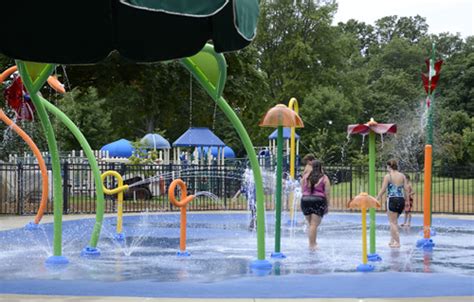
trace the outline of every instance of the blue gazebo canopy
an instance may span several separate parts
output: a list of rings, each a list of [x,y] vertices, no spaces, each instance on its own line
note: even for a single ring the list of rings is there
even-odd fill
[[[283,137],[285,140],[290,139],[291,135],[291,129],[286,127],[285,127],[283,129]],[[268,139],[271,140],[276,140],[277,138],[277,129],[269,135]],[[298,140],[300,139],[300,137],[299,135],[295,133],[295,139]]]
[[[141,143],[145,145],[145,148],[154,149],[170,149],[171,147],[169,142],[164,138],[161,135],[153,133],[147,133],[140,141]]]
[[[231,147],[226,146],[223,148],[224,154],[224,158],[235,158],[235,154]],[[218,147],[211,147],[211,153],[213,157],[217,157],[218,155]],[[203,147],[202,149],[202,153],[205,154],[207,154],[209,147]],[[201,157],[201,150],[199,150],[199,154]],[[221,152],[222,154],[222,151]]]
[[[209,129],[204,127],[191,127],[174,142],[172,143],[173,147],[206,147],[204,146],[213,147],[211,146],[220,147],[226,147],[225,143],[218,137]]]
[[[109,156],[114,157],[124,157],[128,158],[128,157],[132,156],[134,149],[130,141],[129,141],[125,139],[121,139],[103,146],[100,150],[103,151],[107,151],[109,152]]]

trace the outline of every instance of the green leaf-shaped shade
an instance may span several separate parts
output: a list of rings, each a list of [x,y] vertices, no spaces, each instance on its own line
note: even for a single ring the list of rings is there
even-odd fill
[[[259,14],[258,2],[253,0],[235,0],[236,5],[234,6],[236,19],[235,21],[235,25],[238,31],[245,39],[250,40],[254,38],[256,33],[257,22]]]
[[[217,98],[221,96],[224,88],[225,79],[222,80],[221,77],[225,77],[225,71],[219,69],[219,63],[217,59],[217,54],[210,49],[212,48],[205,47],[202,51],[192,57],[188,58],[195,66],[205,77],[212,85],[215,89],[214,94]]]
[[[219,10],[223,8],[223,6],[227,4],[228,0],[207,0],[203,1],[189,0],[162,0],[158,1],[154,0],[121,0],[122,3],[130,5],[138,8],[150,10],[166,12],[179,15],[188,16],[206,16],[213,15]]]
[[[48,65],[49,64],[42,63],[30,62],[26,61],[25,64],[27,68],[27,70],[33,82],[36,80],[41,73]]]
[[[138,62],[152,62],[189,57],[199,52],[208,41],[212,40],[216,52],[220,53],[241,49],[248,45],[255,36],[259,12],[257,0],[99,0],[66,1],[62,0],[34,1],[28,0],[0,1],[0,12],[5,12],[2,16],[3,24],[15,24],[1,33],[0,52],[12,58],[28,61],[62,64],[80,64],[95,63],[106,58],[114,49],[128,59]],[[44,31],[51,39],[45,40]]]

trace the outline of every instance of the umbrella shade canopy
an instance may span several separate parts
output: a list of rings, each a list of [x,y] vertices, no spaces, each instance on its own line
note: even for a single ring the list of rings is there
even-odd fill
[[[368,134],[371,130],[378,134],[395,133],[397,132],[397,128],[396,124],[384,124],[378,123],[371,119],[368,123],[362,124],[356,124],[348,125],[347,130],[348,135],[355,134],[360,134],[364,135]]]
[[[170,149],[171,147],[169,142],[164,138],[161,135],[157,134],[149,133],[144,136],[140,141],[143,145],[144,144],[145,148],[156,149]]]
[[[297,113],[290,109],[286,105],[278,104],[269,110],[265,115],[261,121],[260,124],[261,127],[277,127],[279,126],[301,128],[304,127],[303,122]]]
[[[221,149],[221,157],[222,155],[222,149],[223,149],[224,154],[224,158],[234,158],[236,157],[234,152],[231,147],[226,146],[223,148]],[[218,158],[218,147],[211,147],[211,155],[216,158],[217,156]],[[202,153],[205,155],[208,153],[209,147],[203,147],[202,149]],[[199,149],[199,156],[201,156],[201,149]]]
[[[381,206],[379,202],[373,197],[369,195],[365,192],[362,192],[349,202],[348,207],[351,208],[363,208],[361,207],[368,208],[380,208]]]
[[[125,139],[121,139],[114,142],[108,144],[104,146],[99,150],[103,151],[107,151],[109,152],[109,156],[114,157],[124,157],[128,158],[128,157],[132,156],[134,149],[130,141],[129,141]]]
[[[259,11],[258,0],[118,0],[92,0],[70,1],[53,0],[43,1],[17,0],[13,1],[0,1],[0,11],[5,12],[2,16],[2,23],[13,24],[8,31],[3,32],[0,47],[0,53],[18,59],[47,63],[78,64],[98,62],[108,56],[111,51],[116,50],[128,59],[139,62],[160,61],[191,56],[200,51],[208,40],[212,40],[216,51],[220,52],[238,50],[248,45],[255,36]],[[45,26],[41,26],[43,19]]]
[[[173,147],[210,146],[214,146],[225,147],[225,143],[210,130],[210,129],[202,127],[191,127],[174,142],[173,143]]]
[[[286,127],[284,128],[283,129],[283,137],[286,141],[287,140],[291,138],[291,129]],[[275,140],[277,139],[278,131],[279,130],[274,130],[268,137],[269,140]],[[298,140],[300,139],[300,137],[299,135],[295,133],[295,139]]]

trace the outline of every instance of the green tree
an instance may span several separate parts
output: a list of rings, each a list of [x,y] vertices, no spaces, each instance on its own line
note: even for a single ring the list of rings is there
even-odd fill
[[[98,149],[103,145],[110,142],[110,132],[111,128],[110,117],[111,113],[105,108],[106,100],[98,97],[97,88],[89,87],[85,89],[76,88],[65,94],[63,98],[59,100],[58,106],[78,127],[87,139],[93,149]],[[80,149],[80,145],[70,131],[56,120],[57,138],[62,150],[76,150]]]
[[[309,144],[309,151],[319,155],[326,163],[332,163],[339,162],[341,158],[341,148],[347,142],[346,133],[347,125],[355,122],[360,110],[359,104],[351,102],[344,94],[331,87],[319,87],[312,90],[305,98],[304,106],[301,107],[301,116],[305,124],[305,128],[300,131],[302,136],[301,140]]]
[[[438,90],[441,97],[439,100],[440,105],[451,110],[461,110],[465,112],[470,116],[474,116],[474,90],[471,88],[474,87],[474,36],[466,38],[466,42],[459,52],[454,53],[448,58],[443,66],[439,83]]]
[[[338,27],[346,34],[350,34],[356,38],[358,42],[358,46],[360,53],[364,56],[369,56],[371,53],[368,51],[373,47],[378,45],[377,40],[377,35],[374,26],[352,19],[351,19],[344,23],[342,22],[338,23]]]
[[[427,35],[428,28],[428,24],[426,23],[426,19],[418,15],[411,17],[399,17],[394,15],[381,18],[375,21],[376,27],[376,31],[380,45],[387,44],[396,38],[400,38],[411,43],[416,43],[420,41],[423,37]]]
[[[258,35],[255,43],[260,56],[258,67],[267,73],[270,90],[270,97],[276,102],[285,102],[292,97],[302,99],[306,92],[311,90],[312,86],[319,81],[324,81],[326,77],[323,72],[328,69],[344,65],[339,54],[347,50],[343,47],[334,47],[334,43],[339,37],[337,29],[331,26],[332,17],[336,9],[336,4],[327,4],[319,5],[319,2],[309,1],[298,1],[283,0],[279,1],[262,1],[260,19],[258,29]]]

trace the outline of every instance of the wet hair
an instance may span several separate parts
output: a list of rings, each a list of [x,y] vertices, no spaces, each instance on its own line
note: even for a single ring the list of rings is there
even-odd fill
[[[395,170],[398,170],[398,164],[396,160],[395,159],[391,159],[387,161],[387,167],[388,165],[391,169]]]
[[[312,154],[310,153],[306,155],[305,155],[303,159],[303,163],[306,164],[308,164],[308,161],[313,161],[317,158]]]
[[[315,184],[316,185],[319,181],[324,175],[322,167],[322,162],[316,159],[314,159],[312,163],[312,170],[308,177],[308,185],[310,189],[311,187],[311,193]]]

